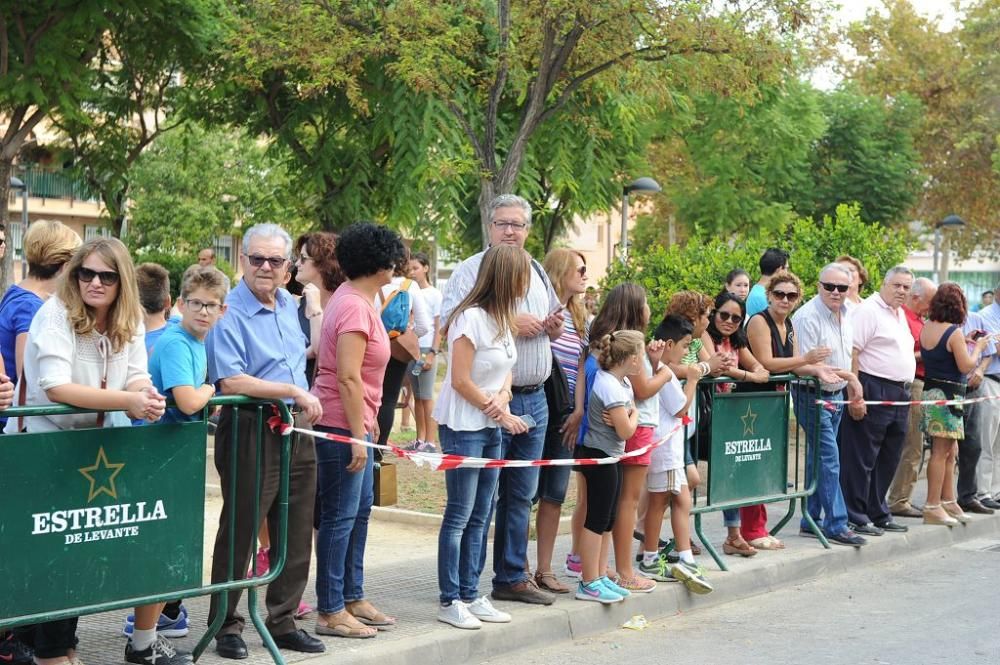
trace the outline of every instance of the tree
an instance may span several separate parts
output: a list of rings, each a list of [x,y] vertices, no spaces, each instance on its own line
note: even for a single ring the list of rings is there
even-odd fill
[[[0,205],[0,223],[8,224],[7,202],[9,194],[9,181],[17,155],[38,125],[47,115],[56,111],[76,108],[89,90],[93,77],[91,62],[101,46],[101,39],[110,22],[109,13],[135,11],[135,3],[97,0],[74,1],[60,0],[37,0],[30,2],[7,2],[0,6],[0,114],[6,125],[0,140]],[[10,283],[13,251],[7,251],[3,260],[3,289]]]
[[[130,227],[125,239],[132,250],[140,253],[152,251],[192,256],[203,247],[212,246],[217,236],[234,234],[256,223],[268,221],[278,222],[294,235],[311,226],[309,218],[303,214],[301,200],[278,153],[234,130],[206,130],[194,124],[189,124],[177,131],[163,136],[137,159],[131,178],[132,204],[130,208]]]

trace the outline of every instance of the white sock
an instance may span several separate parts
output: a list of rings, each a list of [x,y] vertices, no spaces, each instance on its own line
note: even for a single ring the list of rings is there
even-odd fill
[[[134,628],[131,639],[133,648],[134,650],[141,651],[149,648],[155,642],[156,636],[156,631],[155,627],[153,629],[145,630]]]
[[[695,560],[691,549],[676,552],[682,562],[691,564],[695,564]]]
[[[643,564],[647,565],[652,565],[656,560],[658,558],[659,552],[655,551],[650,552],[645,550],[643,553]]]

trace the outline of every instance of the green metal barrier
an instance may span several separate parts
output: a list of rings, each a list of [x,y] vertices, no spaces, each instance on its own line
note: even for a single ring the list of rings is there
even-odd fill
[[[0,556],[10,588],[0,596],[0,629],[210,594],[218,594],[217,616],[195,648],[194,657],[198,658],[219,630],[226,616],[229,590],[247,589],[249,615],[276,664],[285,663],[257,610],[256,587],[270,583],[282,572],[286,558],[291,436],[281,438],[278,540],[271,543],[269,572],[265,576],[243,579],[246,571],[234,569],[235,552],[230,545],[226,581],[203,585],[203,548],[208,407],[200,420],[190,423],[0,435]],[[255,473],[254,524],[260,524],[261,434],[275,410],[285,424],[293,420],[284,402],[231,396],[213,398],[208,405],[256,410],[257,458],[255,469],[238,469],[236,450],[238,419],[234,412],[229,495],[226,499],[236,505],[236,474]],[[64,406],[14,407],[4,413],[9,417],[67,415],[93,412]],[[228,526],[230,543],[235,542],[235,510]]]
[[[792,386],[818,388],[820,383],[813,377],[799,377],[789,374],[771,376],[768,383],[787,383],[789,390],[775,391],[714,393],[714,384],[734,382],[730,379],[706,379],[699,383],[713,385],[712,402],[711,440],[708,444],[708,475],[704,505],[697,505],[697,489],[694,494],[695,506],[692,510],[697,536],[722,571],[729,570],[703,530],[702,519],[703,514],[754,505],[789,501],[787,513],[769,532],[776,535],[794,515],[798,500],[805,521],[824,547],[830,549],[830,544],[807,510],[807,499],[816,489],[819,466],[819,445],[812,450],[812,474],[800,482],[801,427],[796,427],[792,449],[794,462],[793,482],[788,480],[789,442],[788,431]],[[816,411],[814,434],[819,433],[819,404],[812,404]],[[701,442],[696,434],[694,450],[702,450]]]

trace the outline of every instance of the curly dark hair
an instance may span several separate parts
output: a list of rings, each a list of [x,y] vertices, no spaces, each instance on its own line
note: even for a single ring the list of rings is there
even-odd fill
[[[928,315],[928,320],[962,325],[967,317],[967,300],[960,286],[953,282],[945,282],[939,286],[937,291],[930,303]]]
[[[732,301],[738,304],[743,320],[746,318],[746,308],[745,303],[742,299],[735,295],[724,290],[716,296],[714,303],[714,308],[716,311],[728,302]],[[731,346],[735,349],[742,349],[748,345],[744,327],[741,320],[741,325],[737,326],[737,330],[733,334],[729,336]],[[716,345],[720,344],[722,340],[725,336],[719,331],[715,324],[715,312],[710,318],[707,330],[708,334]]]
[[[310,232],[299,237],[296,241],[294,249],[296,254],[300,254],[304,246],[308,255],[312,259],[317,270],[322,277],[323,287],[326,291],[334,292],[345,279],[336,255],[337,235],[330,232]]]
[[[336,243],[335,254],[340,267],[346,278],[351,280],[373,275],[381,270],[397,270],[407,257],[408,252],[399,235],[389,228],[366,221],[362,221],[351,225],[341,233]]]

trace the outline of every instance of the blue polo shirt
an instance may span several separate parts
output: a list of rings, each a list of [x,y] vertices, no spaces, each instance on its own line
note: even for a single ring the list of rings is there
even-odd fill
[[[204,342],[194,337],[181,325],[168,325],[163,330],[156,345],[156,351],[150,358],[148,367],[152,381],[159,392],[169,399],[173,399],[173,388],[180,386],[202,387],[207,377],[207,360]],[[201,413],[187,415],[176,408],[168,408],[160,422],[167,423],[188,422],[200,419]]]
[[[296,301],[285,289],[278,289],[273,309],[263,305],[247,286],[244,279],[226,297],[227,312],[207,336],[206,345],[209,381],[217,385],[220,380],[244,374],[266,381],[293,384],[308,390],[305,372],[307,341],[299,323]]]

